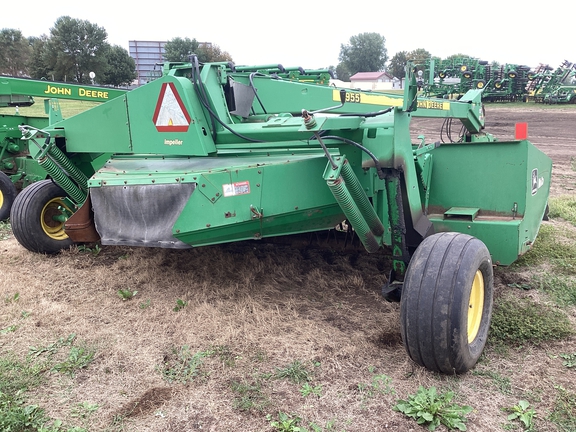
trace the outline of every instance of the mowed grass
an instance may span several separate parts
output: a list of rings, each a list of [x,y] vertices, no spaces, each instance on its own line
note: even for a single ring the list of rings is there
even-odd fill
[[[18,110],[15,107],[6,107],[0,108],[0,114],[14,115],[17,111],[19,115],[32,117],[47,117],[44,105],[44,98],[40,97],[36,97],[33,105],[29,107],[19,107]],[[87,110],[99,104],[97,102],[87,101],[65,100],[59,98],[59,102],[63,117],[68,118]]]

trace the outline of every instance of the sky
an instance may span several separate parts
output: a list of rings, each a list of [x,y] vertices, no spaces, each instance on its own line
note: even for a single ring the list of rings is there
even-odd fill
[[[511,2],[491,0],[461,2],[365,0],[357,2],[241,2],[228,0],[208,1],[127,2],[103,0],[93,2],[79,1],[59,1],[48,3],[44,0],[27,0],[19,7],[14,2],[0,16],[0,28],[20,29],[25,37],[48,35],[57,18],[66,15],[96,24],[107,31],[109,43],[128,49],[130,40],[168,41],[176,37],[195,39],[200,42],[211,42],[230,54],[237,65],[281,64],[286,67],[300,66],[306,69],[324,68],[337,65],[341,45],[349,43],[350,37],[361,33],[374,32],[385,37],[388,60],[398,52],[424,48],[434,56],[442,58],[459,53],[490,62],[527,65],[534,68],[541,63],[557,67],[565,60],[576,63],[576,50],[574,42],[574,17],[566,9],[566,0],[548,0],[544,9],[530,6],[530,2]]]

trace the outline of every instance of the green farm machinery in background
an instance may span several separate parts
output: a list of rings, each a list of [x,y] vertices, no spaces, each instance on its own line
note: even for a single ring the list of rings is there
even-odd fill
[[[533,246],[548,200],[552,161],[526,140],[500,142],[484,131],[484,112],[480,89],[469,90],[458,100],[417,97],[416,69],[408,65],[404,96],[338,89],[316,79],[322,72],[297,69],[298,77],[280,73],[275,66],[239,67],[226,63],[200,64],[194,56],[188,64],[172,64],[161,78],[75,116],[42,128],[31,125],[19,126],[32,156],[51,178],[31,184],[18,195],[11,210],[13,234],[24,248],[38,253],[54,253],[78,243],[97,242],[112,245],[184,248],[308,233],[333,237],[354,234],[370,254],[388,248],[393,264],[383,295],[401,301],[401,335],[410,358],[429,369],[445,373],[464,373],[474,366],[485,345],[492,311],[493,265],[511,263]],[[443,118],[461,123],[461,131],[448,143],[411,142],[410,121],[415,116]]]
[[[537,103],[552,104],[576,104],[576,64],[565,60],[556,70],[547,65],[540,64],[536,70],[532,73],[531,82],[527,89],[529,98]]]
[[[14,114],[0,114],[0,221],[7,219],[10,213],[11,205],[19,190],[34,182],[48,178],[47,173],[37,162],[28,155],[27,142],[22,140],[22,135],[17,126],[22,125],[28,125],[38,128],[42,128],[62,120],[62,115],[58,99],[64,99],[97,102],[104,102],[124,94],[126,90],[106,87],[90,86],[4,76],[0,76],[0,107],[14,107]],[[46,116],[30,116],[21,114],[19,109],[31,106],[35,103],[34,97],[44,98],[44,109]]]
[[[521,101],[525,99],[527,85],[531,79],[530,67],[522,65],[507,64],[503,65],[491,65],[486,61],[482,61],[475,58],[457,57],[443,60],[436,58],[431,58],[419,67],[422,72],[421,76],[422,82],[421,86],[424,94],[429,97],[457,98],[464,94],[471,89],[478,89],[483,91],[482,100],[486,102],[508,102]]]

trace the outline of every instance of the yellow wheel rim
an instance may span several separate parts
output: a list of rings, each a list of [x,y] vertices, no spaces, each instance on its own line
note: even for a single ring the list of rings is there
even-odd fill
[[[478,335],[482,319],[484,300],[484,289],[485,291],[483,276],[481,271],[477,269],[471,288],[468,313],[468,343],[472,343]]]
[[[55,240],[66,240],[68,237],[64,230],[64,222],[56,220],[55,218],[64,214],[63,209],[65,209],[71,213],[71,210],[66,206],[61,198],[54,198],[46,203],[42,210],[40,217],[41,226],[46,235]]]
[[[4,203],[4,195],[0,189],[0,208],[2,208]]]
[[[484,83],[480,82],[477,84],[477,88],[481,89],[482,88],[484,87]]]

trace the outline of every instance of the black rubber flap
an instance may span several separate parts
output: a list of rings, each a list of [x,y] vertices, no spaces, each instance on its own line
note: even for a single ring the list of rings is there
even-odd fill
[[[132,186],[110,186],[90,189],[90,193],[94,210],[94,221],[103,245],[115,245],[138,246],[170,248],[186,248],[191,247],[172,236],[172,229],[180,214],[195,188],[195,183],[138,185]]]

